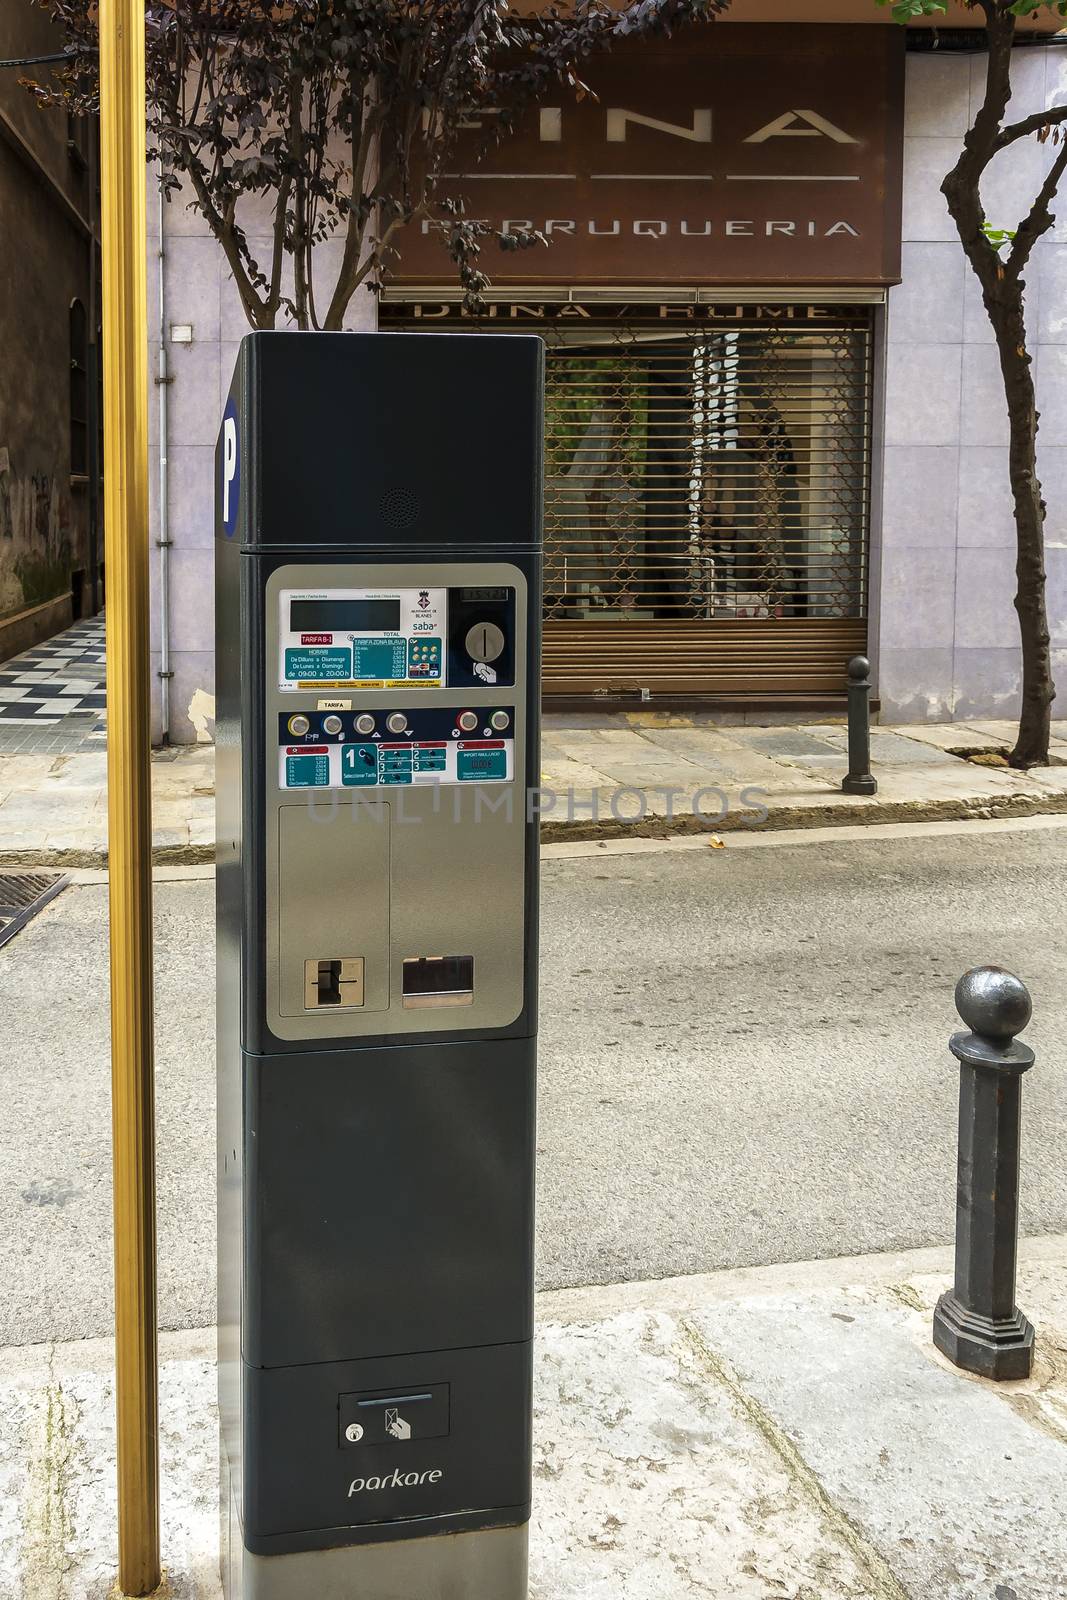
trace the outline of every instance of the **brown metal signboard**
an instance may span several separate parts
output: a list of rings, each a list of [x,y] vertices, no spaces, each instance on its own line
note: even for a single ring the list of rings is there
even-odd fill
[[[669,40],[628,42],[590,64],[586,76],[596,95],[577,102],[563,90],[529,111],[515,132],[487,149],[484,125],[465,128],[442,192],[463,202],[466,213],[507,231],[538,229],[550,244],[512,253],[486,245],[485,266],[495,284],[762,286],[786,284],[875,286],[897,282],[900,274],[903,83],[903,30],[894,27],[713,25],[688,29]],[[399,234],[400,258],[391,276],[392,283],[445,284],[456,275],[433,225],[420,221]]]

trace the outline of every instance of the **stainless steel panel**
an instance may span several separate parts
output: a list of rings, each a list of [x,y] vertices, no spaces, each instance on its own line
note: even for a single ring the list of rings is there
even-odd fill
[[[524,999],[525,825],[526,791],[526,583],[521,571],[505,562],[442,564],[412,562],[381,564],[294,564],[275,571],[266,585],[266,723],[270,750],[279,713],[302,709],[293,693],[278,691],[279,593],[292,588],[509,586],[516,590],[515,684],[505,692],[515,707],[513,779],[504,783],[390,789],[388,805],[359,792],[282,791],[270,761],[267,774],[267,1022],[284,1039],[305,1040],[508,1026],[521,1013]],[[413,1007],[403,1005],[403,961],[451,951],[473,957],[477,977],[469,1005]],[[304,960],[361,956],[366,959],[364,1007],[304,1009]],[[458,690],[446,686],[352,690],[351,698],[378,711],[455,704],[457,695],[473,709],[499,706],[502,690],[494,685]],[[362,916],[379,929],[383,915],[374,897],[389,879],[387,988],[383,989],[370,947],[351,937]],[[333,901],[326,926],[312,907]],[[388,828],[372,819],[381,808],[389,811]],[[388,837],[388,863],[380,856],[382,837]],[[365,888],[371,904],[356,915]]]
[[[270,1557],[254,1556],[241,1548],[236,1516],[230,1519],[231,1539],[237,1546],[222,1568],[230,1575],[224,1591],[227,1600],[353,1600],[526,1600],[528,1589],[528,1523],[517,1527],[398,1540],[388,1543]]]
[[[354,820],[343,807],[289,803],[278,809],[278,958],[277,981],[282,1016],[294,1017],[307,1015],[305,986],[307,961],[363,959],[363,973],[361,1011],[385,1010],[389,1003],[390,848],[390,806],[365,802]],[[312,1013],[313,1020],[342,1009],[330,1007]]]

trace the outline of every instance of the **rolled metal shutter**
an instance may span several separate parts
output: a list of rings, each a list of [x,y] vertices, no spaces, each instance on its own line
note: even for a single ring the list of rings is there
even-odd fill
[[[597,331],[549,331],[546,421],[545,694],[567,696],[602,694],[804,700],[844,692],[847,658],[866,647],[872,341],[870,311],[823,309],[815,324],[762,317],[711,327],[696,321],[666,328],[652,317]]]
[[[725,619],[712,622],[601,623],[595,633],[589,624],[546,621],[544,641],[544,694],[585,698],[606,693],[633,698],[760,700],[799,705],[844,694],[847,684],[846,662],[866,650],[866,623],[861,620],[829,619],[824,624],[804,619],[784,619],[774,623]]]
[[[804,703],[845,693],[847,659],[866,649],[872,397],[872,312],[864,306],[692,307],[575,301],[534,318],[465,318],[468,330],[539,332],[547,342],[545,505],[544,693],[547,697],[632,696]],[[390,307],[389,323],[404,322],[402,308]]]

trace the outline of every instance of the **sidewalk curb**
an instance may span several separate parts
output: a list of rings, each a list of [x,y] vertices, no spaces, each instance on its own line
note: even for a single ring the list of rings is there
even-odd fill
[[[731,810],[725,817],[715,818],[685,813],[670,818],[650,817],[630,822],[613,817],[596,821],[542,821],[542,843],[570,840],[579,842],[621,837],[661,838],[706,833],[769,831],[910,822],[980,820],[1067,813],[1067,794],[1024,794],[995,798],[988,795],[922,800],[857,799],[808,805],[772,805],[767,816],[760,821],[755,811]]]
[[[669,817],[649,817],[631,821],[612,817],[596,820],[543,820],[540,831],[541,843],[590,842],[623,838],[667,839],[673,837],[732,832],[765,832],[893,823],[1005,819],[1067,814],[1067,793],[1042,795],[1023,794],[997,798],[988,796],[952,797],[936,800],[889,800],[876,798],[798,806],[790,805],[774,806],[762,821],[754,811],[732,811],[722,819],[685,813]],[[0,868],[54,867],[98,869],[107,868],[108,850],[65,849],[59,847],[0,851]],[[151,859],[154,866],[213,865],[217,854],[213,844],[154,846]]]
[[[58,847],[53,849],[33,849],[10,851],[0,850],[0,868],[71,868],[97,870],[107,869],[108,853],[102,846],[99,850],[69,849]],[[203,845],[153,847],[151,859],[153,866],[168,865],[214,865],[216,857],[215,844]]]

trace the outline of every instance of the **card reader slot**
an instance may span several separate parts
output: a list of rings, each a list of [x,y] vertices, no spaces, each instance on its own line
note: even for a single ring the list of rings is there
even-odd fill
[[[403,962],[402,1000],[404,1008],[420,1008],[467,1005],[473,1003],[474,971],[474,958],[470,956],[433,956],[406,958]]]
[[[381,1398],[365,1399],[359,1399],[356,1404],[362,1408],[371,1408],[395,1406],[433,1400],[432,1392],[427,1393],[395,1395]]]

